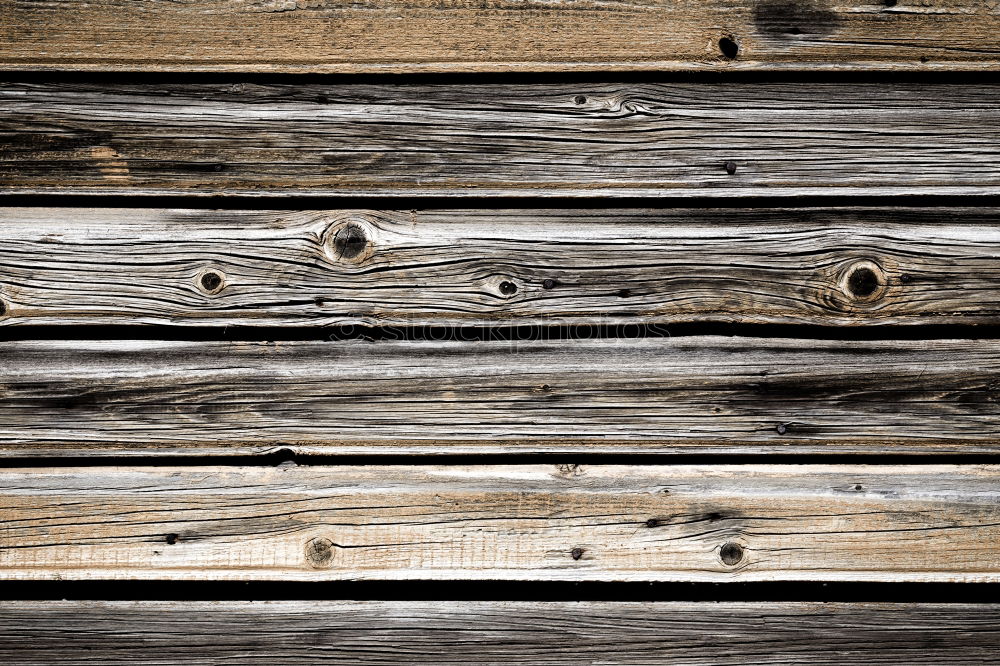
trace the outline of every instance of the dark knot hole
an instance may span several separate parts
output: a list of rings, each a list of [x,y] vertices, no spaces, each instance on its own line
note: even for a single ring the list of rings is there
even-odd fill
[[[860,267],[851,272],[848,278],[848,287],[852,294],[858,297],[868,297],[875,293],[879,287],[879,279],[875,272],[870,268],[866,267]]]

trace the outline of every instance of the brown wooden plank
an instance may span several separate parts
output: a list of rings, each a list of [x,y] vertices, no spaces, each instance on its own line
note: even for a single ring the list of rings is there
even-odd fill
[[[288,0],[194,0],[186,3],[52,0],[4,0],[0,17],[0,68],[19,70],[73,69],[78,70],[347,72],[741,69],[926,70],[994,70],[999,64],[995,34],[1000,28],[996,0],[878,0],[838,2],[827,0],[672,0],[668,2],[604,4],[591,0],[550,4],[506,1],[486,5],[388,0],[362,5],[330,0],[299,2]]]
[[[0,299],[4,312],[0,325],[43,324],[123,324],[312,326],[316,325],[670,324],[694,321],[836,325],[1000,323],[1000,216],[995,209],[794,209],[548,210],[271,211],[31,208],[0,208]]]
[[[451,84],[282,84],[216,83],[122,86],[114,83],[8,83],[0,85],[0,193],[40,194],[211,195],[609,196],[662,196],[993,195],[1000,191],[1000,86],[993,84],[720,81],[699,83]]]
[[[563,465],[470,466],[41,468],[0,470],[0,495],[6,523],[0,537],[0,579],[438,580],[443,579],[740,581],[799,580],[893,581],[999,581],[1000,569],[995,547],[1000,535],[1000,466],[865,466],[817,465],[597,466]]]
[[[270,451],[280,446],[311,453],[606,452],[893,452],[906,453],[997,452],[1000,419],[996,409],[1000,343],[995,340],[853,341],[711,337],[637,339],[553,339],[529,341],[288,341],[284,342],[24,341],[0,343],[0,455],[188,453],[225,454]]]
[[[627,666],[696,665],[742,662],[777,666],[922,663],[975,664],[1000,663],[1000,606],[994,604],[671,602],[361,601],[268,601],[264,602],[114,602],[80,601],[9,602],[0,604],[0,660],[12,666],[48,666],[54,664],[210,664],[231,663],[273,665],[310,663],[393,664],[527,664],[533,666],[573,666],[599,663]]]

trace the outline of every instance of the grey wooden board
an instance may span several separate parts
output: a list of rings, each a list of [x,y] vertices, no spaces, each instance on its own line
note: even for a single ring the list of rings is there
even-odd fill
[[[0,143],[0,192],[34,194],[218,195],[599,196],[723,197],[837,195],[991,195],[1000,193],[1000,86],[986,82],[972,84],[714,81],[701,83],[592,83],[519,85],[390,83],[375,85],[209,83],[148,85],[8,82],[0,85]]]
[[[1000,467],[979,465],[941,466],[769,465],[594,466],[569,464],[493,466],[120,467],[0,469],[0,498],[7,523],[0,537],[0,579],[379,580],[581,580],[748,581],[805,580],[872,581],[1000,581],[996,544],[1000,536]]]
[[[280,447],[315,453],[604,452],[676,452],[745,453],[774,452],[961,453],[998,451],[1000,416],[996,409],[1000,342],[993,340],[862,341],[709,337],[486,342],[482,341],[171,342],[167,341],[20,341],[0,343],[0,455],[189,453],[216,454],[270,451]]]
[[[270,665],[313,663],[390,664],[521,664],[537,666],[619,665],[623,666],[712,665],[735,662],[771,665],[918,664],[1000,664],[1000,607],[994,604],[673,602],[351,601],[308,600],[269,602],[165,602],[31,601],[0,603],[0,660],[12,666],[40,666],[78,664],[135,664],[153,666],[232,663]]]
[[[234,211],[191,209],[1,208],[0,213],[0,325],[155,324],[212,326],[421,325],[669,324],[697,321],[842,325],[1000,323],[1000,216],[995,208],[677,209],[574,210],[560,209]],[[866,275],[875,279],[859,293],[853,278]]]

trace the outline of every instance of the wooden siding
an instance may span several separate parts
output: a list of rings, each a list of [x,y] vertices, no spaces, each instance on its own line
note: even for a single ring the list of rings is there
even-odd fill
[[[0,453],[5,455],[197,453],[208,454],[260,452],[282,447],[313,453],[628,452],[790,453],[797,452],[996,453],[1000,416],[996,408],[1000,343],[994,340],[852,341],[713,337],[513,341],[341,341],[307,342],[20,341],[0,343],[4,401],[0,402]]]
[[[253,84],[234,81],[226,83],[135,85],[112,83],[6,83],[0,86],[0,114],[4,119],[0,157],[0,193],[162,195],[314,195],[695,197],[846,195],[994,195],[1000,192],[1000,86],[992,83],[961,84],[809,82],[596,83],[515,85],[467,84]]]
[[[896,324],[1000,324],[1000,212],[991,208],[717,209],[624,209],[328,210],[298,211],[171,209],[0,208],[0,325],[151,324],[189,326],[261,325],[287,327],[360,324],[364,326],[677,324],[698,321],[858,326]]]
[[[916,71],[997,69],[1000,54],[994,37],[1000,26],[996,0],[851,0],[836,3],[828,0],[665,0],[657,2],[600,3],[595,0],[550,3],[540,2],[442,3],[389,0],[361,4],[332,0],[238,0],[194,0],[185,3],[51,0],[5,0],[0,6],[0,66],[4,69],[332,72],[414,72],[620,70],[865,70]]]
[[[995,664],[1000,660],[1000,606],[987,604],[763,603],[675,603],[451,601],[306,601],[278,602],[16,602],[0,605],[0,661],[11,666],[118,664],[161,666],[168,664],[212,665],[230,663],[267,666],[343,663],[371,666],[390,664],[453,665],[463,664],[564,666],[595,663],[621,666],[708,665],[738,661],[771,666],[842,666],[845,662],[896,666],[904,663]]]
[[[6,520],[0,539],[0,575],[3,579],[424,580],[774,581],[779,580],[956,581],[1000,581],[996,544],[1000,536],[1000,468],[993,466],[781,466],[596,466],[566,464],[525,466],[258,467],[9,469],[0,471],[0,496]]]

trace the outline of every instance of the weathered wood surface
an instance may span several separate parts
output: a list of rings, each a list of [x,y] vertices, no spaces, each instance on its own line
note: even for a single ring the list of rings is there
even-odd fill
[[[293,0],[195,0],[185,3],[51,0],[4,0],[0,8],[0,69],[339,72],[740,69],[994,70],[1000,61],[995,35],[1000,28],[997,0],[855,0],[834,3],[828,0],[666,0],[650,3],[605,4],[591,0],[553,3],[436,3],[387,0],[363,5],[334,0],[297,1]]]
[[[299,341],[277,342],[27,341],[0,343],[0,455],[25,456],[65,453],[249,453],[284,447],[315,453],[604,452],[896,452],[900,453],[997,452],[1000,430],[997,375],[1000,370],[1000,342],[993,340],[846,341],[712,337],[515,341]]]
[[[121,602],[0,602],[0,660],[12,666],[48,666],[52,664],[212,664],[229,663],[275,665],[310,663],[391,664],[526,664],[537,666],[619,665],[623,666],[710,665],[733,662],[772,665],[914,664],[1000,664],[1000,606],[992,604],[757,603],[681,603],[439,601]]]
[[[705,83],[504,85],[478,84],[226,84],[119,85],[111,83],[8,83],[0,85],[0,192],[29,194],[354,195],[469,196],[743,196],[993,194],[1000,192],[1000,86],[990,83],[963,84],[814,82],[804,84],[718,81]]]
[[[555,324],[668,324],[695,321],[839,325],[975,323],[1000,324],[1000,214],[994,209],[905,209],[576,210],[260,211],[38,208],[0,208],[0,324],[125,324],[310,326],[315,325]]]
[[[0,496],[5,520],[0,539],[0,579],[426,580],[449,579],[736,581],[805,580],[892,581],[1000,581],[996,544],[1000,536],[1000,466],[725,466],[585,466],[567,465],[499,466],[232,467],[137,468],[117,467],[7,469],[0,471]]]

